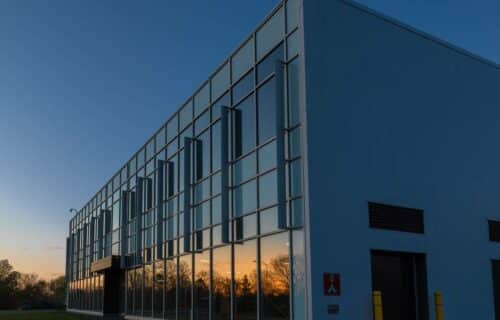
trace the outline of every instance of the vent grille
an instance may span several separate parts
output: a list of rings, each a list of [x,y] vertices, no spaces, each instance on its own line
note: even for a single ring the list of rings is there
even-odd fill
[[[371,228],[384,229],[389,230],[424,234],[424,225],[423,210],[394,206],[369,202],[369,223]]]
[[[500,221],[496,221],[490,220],[488,221],[489,227],[489,235],[490,241],[495,242],[500,242]]]

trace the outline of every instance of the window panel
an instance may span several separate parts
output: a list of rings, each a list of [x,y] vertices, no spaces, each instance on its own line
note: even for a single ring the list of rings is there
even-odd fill
[[[254,96],[252,95],[247,98],[241,103],[237,106],[233,113],[235,130],[234,141],[235,139],[235,157],[238,157],[255,147],[255,111]]]
[[[169,142],[177,136],[178,130],[178,118],[176,114],[172,119],[170,119],[166,126],[167,136],[167,143]]]
[[[253,66],[255,60],[254,57],[254,42],[253,38],[249,39],[238,51],[232,58],[232,79],[234,83],[236,80]]]
[[[206,128],[207,128],[210,122],[210,113],[207,109],[199,118],[196,119],[195,124],[195,136],[197,136]]]
[[[256,262],[257,258],[257,253],[256,240],[253,240],[244,242],[239,245],[234,247],[234,272],[235,306],[235,318],[249,320],[253,320],[257,319],[257,266]]]
[[[276,65],[278,61],[284,61],[284,48],[283,43],[276,48],[263,60],[257,65],[257,83],[259,83],[269,76],[275,73]]]
[[[227,246],[213,249],[213,262],[212,260],[213,268],[212,283],[213,289],[212,298],[213,320],[226,320],[230,319],[231,311],[231,247]]]
[[[171,320],[176,320],[176,303],[177,297],[176,299],[177,285],[177,267],[176,258],[174,259],[167,259],[165,263],[165,269],[166,273],[165,282],[165,318]]]
[[[257,205],[257,200],[256,179],[246,183],[234,189],[234,198],[235,216],[240,216],[244,214],[252,211],[256,209]]]
[[[260,215],[260,234],[264,234],[276,231],[279,229],[278,226],[278,212],[277,207],[272,207],[274,208],[267,209],[261,212]]]
[[[287,232],[267,237],[261,238],[261,301],[262,319],[276,320],[279,319],[290,319],[290,305],[289,301],[290,297],[290,280],[289,243],[288,234]]]
[[[294,28],[298,26],[299,16],[299,1],[297,0],[288,0],[287,3],[287,31],[289,32],[293,30]]]
[[[304,230],[294,230],[292,233],[293,245],[292,247],[293,251],[292,255],[293,273],[292,283],[293,287],[293,299],[294,317],[297,319],[306,319],[306,290],[305,286],[306,282],[305,259]]]
[[[263,143],[276,135],[276,109],[277,105],[276,90],[276,78],[273,78],[258,89],[257,95],[258,113],[258,128],[259,144]]]
[[[292,159],[297,157],[300,156],[301,152],[300,151],[301,147],[301,143],[300,128],[296,128],[289,133],[289,159]]]
[[[179,274],[178,278],[179,288],[178,315],[180,320],[190,320],[190,313],[192,305],[191,300],[192,272],[192,256],[190,255],[179,257]]]
[[[202,320],[209,319],[210,291],[210,250],[205,250],[204,252],[195,254],[194,273],[195,276],[194,281],[194,296],[195,301],[194,306],[194,320]]]
[[[203,87],[203,88],[198,91],[195,95],[194,100],[194,110],[195,116],[199,115],[209,104],[210,100],[210,87],[208,81]]]
[[[162,127],[160,131],[157,133],[155,138],[156,144],[156,150],[161,150],[165,145],[165,127]]]
[[[143,302],[143,315],[148,317],[152,316],[152,305],[153,301],[152,297],[153,291],[153,268],[152,264],[147,264],[145,265],[144,266],[144,279]]]
[[[142,267],[138,267],[140,268],[137,268],[135,273],[136,277],[135,276],[134,291],[135,295],[134,302],[134,314],[137,315],[141,315],[142,313],[142,295],[143,275],[143,271]]]
[[[229,107],[231,104],[230,97],[229,93],[227,93],[219,99],[213,104],[211,109],[212,115],[212,122],[213,122],[221,117],[221,108],[224,107]]]
[[[270,143],[259,149],[259,173],[264,172],[277,166],[277,157],[276,142],[274,141]]]
[[[299,54],[300,47],[299,38],[299,33],[300,32],[296,31],[294,33],[287,38],[287,58],[288,60]]]
[[[233,165],[233,185],[237,185],[247,180],[248,180],[256,175],[256,157],[255,153],[253,153],[240,160]]]
[[[217,73],[212,79],[211,81],[212,87],[211,89],[212,93],[212,101],[216,99],[226,90],[227,90],[230,84],[229,69],[229,65],[227,62]]]
[[[147,143],[146,148],[146,161],[152,158],[155,154],[155,141],[156,140],[152,139]]]
[[[262,28],[258,30],[256,35],[257,51],[257,59],[259,59],[265,55],[268,51],[280,41],[285,33],[285,25],[283,8],[280,8],[263,26]]]
[[[290,163],[290,177],[291,191],[291,195],[292,197],[297,196],[302,194],[302,170],[300,158]]]
[[[155,262],[154,268],[154,301],[153,305],[154,309],[154,317],[159,318],[163,318],[163,300],[164,298],[163,293],[165,282],[165,275],[164,260]]]
[[[193,116],[193,105],[191,100],[183,106],[179,113],[179,130],[183,130],[192,120]]]
[[[232,94],[233,104],[237,104],[240,100],[251,92],[254,88],[254,75],[253,71],[248,73],[240,80],[238,82],[232,89]]]
[[[276,170],[259,177],[259,207],[261,208],[269,206],[277,203],[278,201],[277,187],[278,183]]]
[[[293,60],[293,62],[289,63],[287,68],[288,72],[288,112],[289,116],[288,121],[288,127],[292,127],[300,122],[299,103],[299,58],[297,58]]]
[[[212,171],[216,171],[216,170],[220,169],[221,163],[221,122],[219,121],[213,125],[212,128],[212,141],[211,145],[212,149]]]

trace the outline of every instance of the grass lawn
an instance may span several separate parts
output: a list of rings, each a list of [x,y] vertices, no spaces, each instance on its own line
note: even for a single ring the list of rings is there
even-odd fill
[[[70,320],[87,319],[86,317],[78,315],[71,314],[64,311],[51,311],[53,310],[47,311],[44,310],[40,311],[0,311],[0,320]]]

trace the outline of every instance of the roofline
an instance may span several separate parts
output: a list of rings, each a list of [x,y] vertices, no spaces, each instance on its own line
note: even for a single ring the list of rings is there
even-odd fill
[[[451,43],[403,22],[397,19],[382,13],[357,2],[353,0],[336,0],[358,10],[362,11],[375,17],[383,20],[399,28],[403,29],[423,38],[446,48],[473,59],[479,62],[500,70],[500,64],[479,55],[473,53],[457,45]]]

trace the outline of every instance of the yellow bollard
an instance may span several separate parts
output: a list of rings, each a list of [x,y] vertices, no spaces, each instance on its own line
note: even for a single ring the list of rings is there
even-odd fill
[[[380,291],[373,291],[373,306],[374,320],[383,320],[383,310],[382,299],[382,295]]]
[[[444,311],[443,302],[442,293],[438,291],[437,290],[434,294],[435,305],[436,319],[437,320],[444,320]]]

